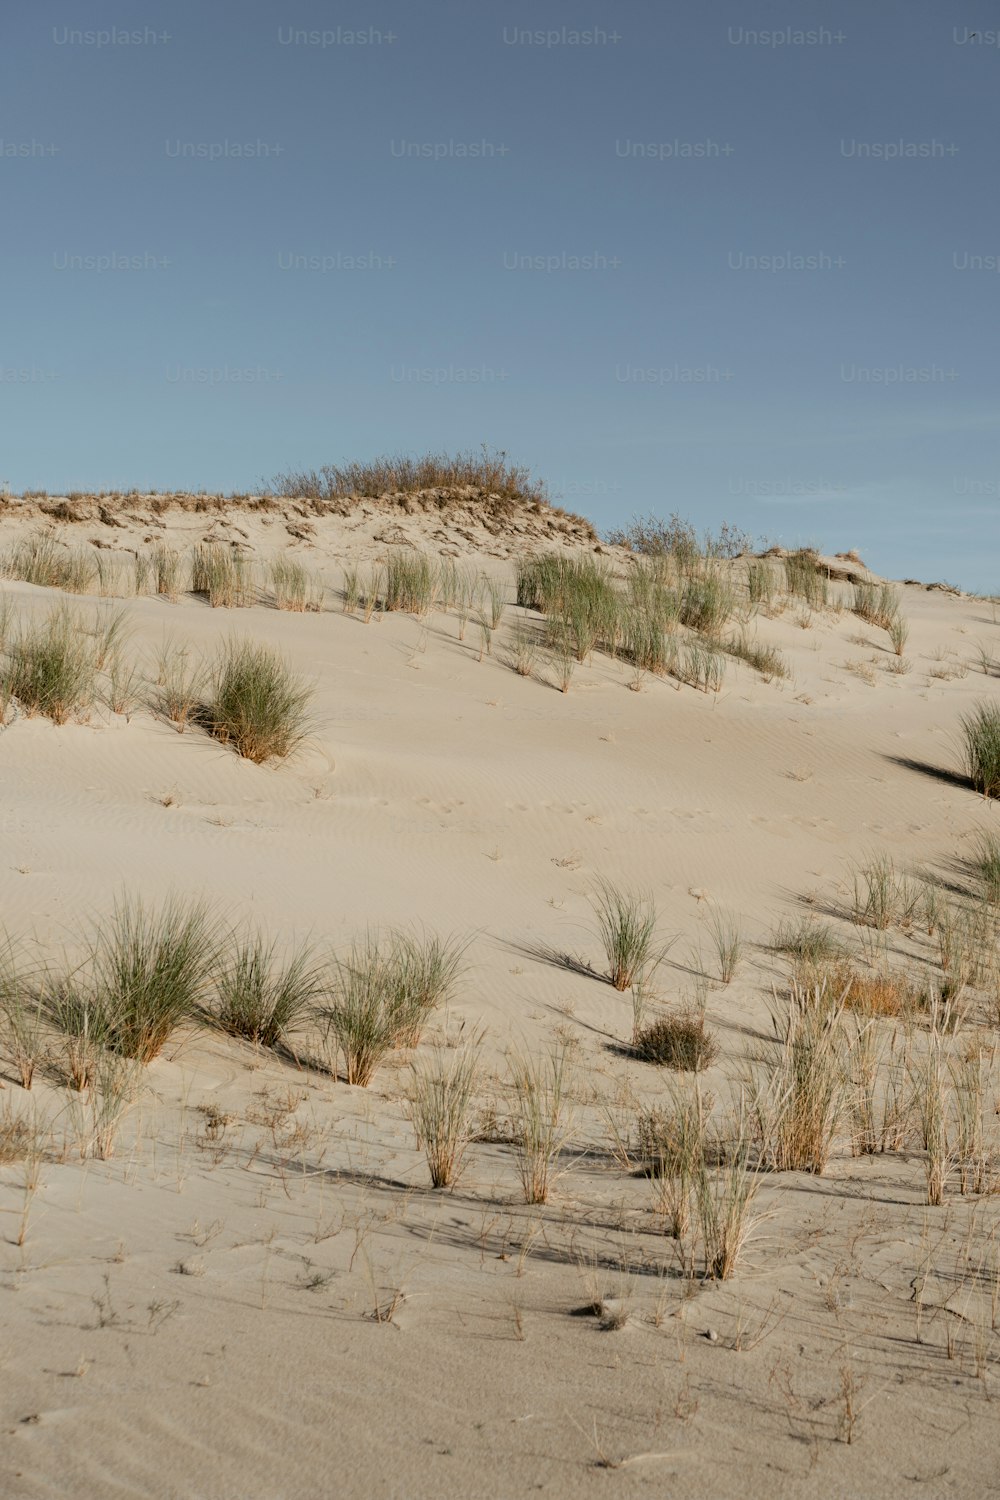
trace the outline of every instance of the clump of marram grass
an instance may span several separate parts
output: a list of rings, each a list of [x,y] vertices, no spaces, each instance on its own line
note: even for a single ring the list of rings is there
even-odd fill
[[[748,1119],[752,1121],[759,1161],[772,1171],[802,1170],[820,1174],[827,1164],[844,1100],[844,1080],[840,1060],[843,999],[828,992],[824,984],[807,991],[792,984],[787,1007],[781,1010],[776,1002],[770,1013],[779,1051],[766,1076],[747,1078],[744,1093]]]
[[[259,931],[240,936],[220,964],[216,981],[215,1018],[223,1029],[258,1046],[275,1047],[287,1041],[289,1036],[305,1019],[324,990],[325,974],[322,966],[314,962],[309,946],[296,946],[282,959],[276,941],[268,941]]]
[[[927,1186],[927,1204],[939,1207],[944,1201],[946,1187],[952,1165],[952,1149],[949,1130],[952,1083],[940,1029],[935,1025],[932,1029],[929,1042],[920,1055],[911,1061],[914,1112],[919,1125],[921,1141],[924,1149],[924,1163]]]
[[[317,1017],[324,1023],[333,1054],[332,1069],[343,1059],[346,1083],[366,1087],[376,1069],[397,1043],[400,1030],[401,997],[392,957],[381,950],[377,935],[369,934],[363,944],[355,944],[345,958],[336,958],[332,978],[332,1002],[317,1010]]]
[[[391,549],[386,555],[384,562],[382,604],[385,611],[402,611],[424,616],[433,608],[437,587],[437,570],[429,558],[423,554],[401,549]]]
[[[219,542],[210,542],[196,546],[192,555],[191,574],[191,591],[204,596],[211,607],[248,607],[256,601],[252,561],[235,548]]]
[[[419,935],[397,931],[393,936],[394,960],[398,973],[398,982],[403,999],[401,1013],[400,1042],[406,1046],[416,1046],[419,1042],[424,1024],[432,1012],[453,1000],[459,982],[465,971],[465,956],[469,941],[425,932]]]
[[[886,854],[873,854],[853,871],[853,902],[852,919],[857,925],[870,927],[883,931],[895,924],[906,930],[912,925],[921,896],[920,888],[904,875],[899,874],[891,857]]]
[[[746,1246],[762,1216],[751,1211],[760,1185],[760,1174],[753,1162],[752,1128],[741,1105],[738,1115],[734,1137],[728,1143],[723,1164],[712,1174],[703,1161],[695,1179],[695,1203],[704,1261],[704,1274],[708,1279],[727,1280],[735,1274]]]
[[[702,634],[717,637],[735,609],[735,594],[730,579],[717,568],[708,565],[703,572],[689,575],[685,581],[680,603],[680,622]]]
[[[816,554],[808,549],[800,549],[784,558],[786,590],[789,594],[802,599],[813,609],[825,608],[829,601],[829,590],[827,573],[817,559]]]
[[[450,1056],[438,1050],[432,1062],[414,1065],[409,1101],[409,1112],[419,1143],[426,1157],[434,1189],[451,1186],[457,1181],[472,1131],[471,1112],[473,1094],[477,1083],[478,1057],[477,1050],[473,1047],[460,1050]]]
[[[69,1115],[76,1139],[75,1144],[81,1159],[107,1160],[113,1157],[123,1119],[140,1094],[143,1082],[141,1061],[102,1050],[96,1057],[86,1093],[79,1092],[69,1103]]]
[[[991,831],[982,831],[970,860],[972,871],[982,890],[985,900],[994,906],[1000,904],[1000,837]]]
[[[66,975],[47,973],[39,989],[40,1004],[46,1021],[62,1038],[62,1056],[55,1059],[67,1086],[78,1091],[86,1089],[92,1082],[98,1057],[109,1041],[106,1013],[90,988],[81,983],[77,974]]]
[[[561,620],[546,619],[546,645],[548,658],[552,668],[555,685],[563,694],[568,693],[576,666],[576,658],[568,629]]]
[[[39,532],[22,539],[3,559],[3,571],[9,577],[38,586],[58,589],[77,594],[88,593],[95,579],[94,556],[92,552],[65,546],[48,533]]]
[[[765,646],[747,637],[746,633],[742,632],[739,637],[735,637],[723,643],[723,649],[729,655],[743,660],[757,670],[766,682],[789,677],[789,669],[779,649],[773,646]]]
[[[571,1112],[567,1109],[568,1077],[566,1048],[555,1048],[543,1059],[513,1053],[508,1059],[514,1092],[513,1114],[516,1162],[525,1202],[529,1204],[541,1204],[548,1201],[557,1172],[558,1159],[572,1137],[573,1124]]]
[[[719,693],[724,680],[726,663],[725,655],[712,642],[698,639],[688,639],[678,653],[670,669],[677,679],[706,693]]]
[[[149,561],[157,595],[175,601],[180,591],[182,563],[182,558],[178,552],[163,542],[154,544]],[[137,592],[138,590],[139,567],[137,563]]]
[[[219,957],[221,937],[219,926],[204,903],[172,897],[156,912],[136,898],[120,899],[110,920],[99,926],[93,947],[90,966],[92,1003],[102,1040],[108,1049],[146,1064],[155,1059],[177,1028],[193,1020],[207,992]]]
[[[608,964],[608,977],[615,990],[624,991],[649,976],[662,960],[675,939],[664,941],[657,937],[657,912],[651,896],[627,891],[603,879],[592,901],[598,932]]]
[[[692,1196],[700,1174],[704,1171],[708,1149],[708,1120],[712,1103],[703,1096],[699,1079],[692,1084],[669,1083],[670,1108],[656,1107],[640,1110],[637,1120],[637,1137],[646,1170],[653,1181],[657,1212],[664,1218],[667,1233],[679,1241],[686,1240],[691,1224]]]
[[[86,633],[81,620],[65,609],[58,609],[40,624],[24,624],[8,643],[6,662],[0,672],[0,692],[4,698],[15,697],[26,716],[42,715],[63,726],[72,718],[85,719],[96,702],[96,656],[94,642]]]
[[[305,740],[311,725],[309,709],[314,690],[294,673],[280,654],[263,645],[235,639],[223,644],[215,665],[206,717],[212,734],[223,743],[232,745],[239,755],[257,764],[287,757]]]
[[[322,582],[301,563],[286,557],[276,557],[270,564],[269,576],[276,608],[283,611],[300,612],[319,612],[322,608],[324,589]]]
[[[754,559],[749,562],[747,568],[747,588],[749,602],[752,608],[767,614],[774,610],[778,589],[778,580],[775,570],[766,559]]]
[[[852,612],[865,621],[889,632],[894,622],[898,617],[900,601],[898,591],[889,582],[877,583],[865,580],[861,580],[854,583],[853,592]]]
[[[678,646],[672,622],[665,624],[663,614],[634,605],[625,609],[622,617],[619,655],[632,664],[637,673],[650,672],[659,677],[673,671],[677,661]]]
[[[147,689],[146,675],[142,668],[128,658],[123,651],[115,648],[106,664],[106,684],[103,694],[104,700],[111,712],[129,717],[142,701]]]
[[[960,721],[964,742],[964,768],[974,788],[987,798],[1000,797],[1000,703],[983,700],[968,714],[962,716]]]
[[[710,1065],[717,1053],[716,1041],[706,1027],[704,1010],[692,1009],[674,1015],[658,1017],[635,1030],[632,1046],[633,1054],[641,1061],[677,1071],[699,1072]]]
[[[42,1010],[50,1025],[65,1038],[67,1076],[71,1085],[79,1090],[91,1086],[102,1051],[110,1051],[145,1064],[156,1058],[178,1026],[192,1022],[206,993],[219,952],[219,927],[203,904],[174,897],[156,912],[134,897],[119,900],[110,919],[99,925],[86,963],[69,975],[46,974],[40,989]]]
[[[852,1154],[862,1156],[901,1151],[904,1143],[912,1105],[910,1078],[910,1029],[882,1026],[874,1016],[854,1016],[852,1034],[846,1038],[845,1079],[847,1083],[847,1106],[850,1124]]]
[[[363,943],[356,943],[346,957],[335,960],[331,981],[333,1002],[317,1009],[317,1016],[325,1026],[337,1060],[343,1056],[346,1082],[366,1087],[379,1063],[397,1046],[416,1046],[428,1015],[451,998],[461,973],[465,944],[427,934],[419,938],[407,933],[393,932],[384,939],[370,932]]]
[[[21,968],[13,945],[7,936],[0,938],[0,1041],[17,1070],[23,1088],[30,1091],[36,1069],[45,1052],[45,1044],[41,998],[30,976]]]
[[[519,606],[538,610],[547,616],[550,629],[579,663],[585,662],[595,649],[615,650],[619,637],[623,599],[608,570],[599,566],[592,558],[568,559],[548,555],[520,561],[517,567],[516,599]]]

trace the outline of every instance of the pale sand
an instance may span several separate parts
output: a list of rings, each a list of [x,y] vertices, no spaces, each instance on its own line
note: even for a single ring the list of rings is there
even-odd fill
[[[932,773],[959,770],[958,716],[995,687],[974,665],[979,641],[1000,645],[989,604],[911,586],[902,590],[912,671],[890,676],[885,636],[846,612],[796,625],[797,606],[754,629],[786,654],[793,679],[769,685],[735,662],[718,699],[656,679],[627,692],[628,671],[603,658],[578,670],[568,696],[479,655],[476,627],[459,643],[454,616],[347,618],[332,595],[323,615],[213,610],[198,601],[127,600],[136,649],[155,650],[166,633],[207,651],[234,629],[279,646],[316,685],[320,726],[304,751],[283,766],[253,767],[197,731],[180,735],[145,712],[63,727],[21,718],[0,734],[2,926],[53,958],[128,886],[153,902],[173,891],[208,892],[226,913],[340,948],[370,926],[417,922],[444,933],[474,934],[461,998],[424,1041],[481,1030],[501,1097],[504,1047],[570,1040],[579,1117],[577,1149],[548,1206],[524,1208],[508,1146],[474,1144],[457,1190],[434,1194],[404,1108],[405,1054],[361,1091],[204,1032],[178,1039],[148,1071],[148,1087],[110,1162],[45,1160],[21,1248],[22,1167],[0,1168],[3,1494],[22,1497],[383,1497],[680,1494],[694,1496],[974,1496],[995,1487],[1000,1338],[991,1335],[986,1383],[973,1370],[968,1269],[998,1221],[997,1199],[927,1209],[918,1155],[853,1160],[844,1141],[824,1176],[773,1176],[758,1200],[768,1212],[734,1280],[686,1293],[644,1180],[613,1161],[602,1107],[623,1100],[625,1082],[650,1103],[666,1099],[663,1076],[614,1050],[630,1031],[630,1002],[597,979],[544,959],[546,949],[601,966],[588,903],[601,875],[654,891],[664,930],[681,934],[658,980],[664,999],[694,994],[693,948],[713,964],[707,922],[713,906],[739,913],[751,945],[735,981],[708,991],[708,1018],[721,1050],[705,1081],[717,1097],[770,1027],[766,1003],[788,970],[764,945],[776,922],[843,899],[850,862],[870,848],[942,874],[995,815],[967,787]],[[341,558],[380,556],[387,517],[315,518],[306,538],[288,537],[282,518],[231,515],[258,556],[287,546],[339,588]],[[183,547],[225,528],[216,517],[166,510],[156,527],[137,505],[126,525],[60,524],[60,535],[127,548],[154,532]],[[573,1313],[599,1296],[623,1300],[629,1319],[614,1332]],[[502,553],[525,538],[465,538],[473,562],[510,573]],[[2,590],[26,616],[65,596],[5,580]],[[843,1443],[842,1369],[860,1384],[855,1442]],[[0,547],[39,522],[12,507],[0,528]],[[65,1096],[42,1079],[31,1095],[44,1115],[64,1109]],[[206,1138],[205,1104],[232,1118],[215,1144]],[[432,524],[420,516],[388,520],[419,541]],[[877,655],[874,686],[843,669]],[[942,681],[938,652],[969,672]],[[2,1100],[24,1099],[7,1065]],[[401,1293],[389,1322],[371,1318]],[[452,527],[430,550],[459,545]]]

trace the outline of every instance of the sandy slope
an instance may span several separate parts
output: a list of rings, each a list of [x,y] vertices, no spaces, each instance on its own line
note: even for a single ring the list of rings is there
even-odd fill
[[[904,590],[912,671],[891,676],[884,636],[847,613],[759,620],[757,634],[785,652],[793,678],[769,685],[735,662],[718,699],[656,680],[627,692],[628,673],[603,659],[578,671],[568,696],[504,666],[502,647],[481,663],[474,628],[459,642],[454,616],[350,618],[332,600],[320,616],[128,600],[135,650],[152,653],[167,633],[208,653],[233,629],[276,643],[316,683],[319,724],[310,745],[285,766],[253,767],[195,731],[180,735],[145,712],[64,727],[18,718],[0,734],[0,909],[5,927],[52,957],[126,886],[154,900],[174,890],[208,893],[226,914],[339,947],[370,925],[413,922],[473,937],[462,997],[424,1044],[483,1028],[492,1091],[503,1109],[504,1047],[564,1039],[572,1049],[579,1128],[564,1177],[548,1206],[523,1207],[509,1147],[478,1143],[454,1193],[432,1194],[404,1107],[405,1059],[393,1060],[364,1091],[203,1033],[180,1039],[154,1067],[113,1161],[45,1160],[19,1248],[24,1178],[20,1166],[0,1168],[4,1493],[17,1496],[390,1497],[682,1493],[686,1495],[981,1495],[996,1483],[995,1414],[1000,1339],[991,1336],[987,1379],[975,1377],[969,1300],[990,1295],[961,1277],[997,1225],[996,1200],[924,1208],[924,1173],[915,1155],[855,1162],[844,1147],[824,1177],[774,1177],[759,1200],[768,1212],[736,1280],[690,1292],[651,1210],[650,1183],[622,1172],[607,1150],[606,1106],[666,1097],[662,1078],[615,1049],[630,1029],[629,1001],[557,956],[598,964],[588,899],[601,875],[654,890],[665,931],[681,934],[659,979],[665,1001],[696,994],[699,946],[710,970],[709,915],[719,907],[739,914],[752,947],[734,983],[708,989],[708,1015],[721,1047],[707,1083],[718,1095],[769,1026],[765,1001],[784,968],[762,945],[777,919],[842,900],[850,862],[868,848],[888,849],[900,864],[944,871],[992,814],[965,786],[934,773],[958,769],[958,715],[994,687],[975,667],[979,642],[1000,646],[989,605],[911,586]],[[386,517],[315,517],[306,538],[288,536],[284,519],[235,513],[228,522],[259,555],[288,546],[338,587],[342,558],[378,556]],[[72,538],[140,547],[151,532],[146,514],[121,525],[47,522]],[[224,522],[182,510],[157,517],[169,539],[187,546]],[[43,1082],[32,1093],[59,1138],[71,1132],[63,1093]],[[610,1332],[576,1311],[599,1296],[621,1299],[629,1318]],[[3,589],[26,616],[61,596],[11,581]],[[844,1443],[844,1381],[857,1383],[855,1442]],[[506,570],[482,537],[465,544],[479,565]],[[426,541],[427,518],[403,516],[404,534]],[[0,542],[40,519],[7,517]],[[844,667],[876,658],[871,684]],[[23,1099],[8,1067],[4,1099]],[[212,1134],[202,1106],[227,1118]]]

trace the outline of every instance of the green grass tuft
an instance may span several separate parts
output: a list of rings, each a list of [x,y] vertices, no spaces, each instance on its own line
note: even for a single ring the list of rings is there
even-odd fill
[[[211,731],[221,742],[232,745],[239,755],[258,764],[290,755],[308,735],[310,724],[309,708],[313,690],[293,673],[281,656],[267,647],[243,640],[231,640],[222,647],[213,672],[211,697],[206,716]]]

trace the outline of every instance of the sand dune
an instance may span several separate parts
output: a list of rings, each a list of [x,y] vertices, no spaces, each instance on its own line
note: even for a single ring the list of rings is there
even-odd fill
[[[81,1159],[71,1093],[43,1066],[29,1095],[5,1060],[0,1108],[44,1124],[39,1157],[1,1165],[5,1494],[30,1497],[516,1496],[603,1488],[616,1495],[974,1495],[995,1482],[994,1405],[1000,1361],[997,1197],[960,1191],[955,1159],[942,1206],[928,1206],[923,1149],[912,1121],[903,1150],[854,1157],[846,1108],[827,1170],[763,1173],[755,1206],[764,1216],[729,1280],[705,1279],[665,1231],[649,1176],[615,1156],[609,1115],[630,1131],[638,1109],[670,1106],[669,1074],[630,1055],[631,1000],[605,983],[591,900],[602,878],[654,895],[661,932],[677,937],[652,983],[667,1013],[702,1004],[718,1053],[701,1080],[721,1119],[748,1056],[770,1046],[772,1007],[787,995],[789,960],[772,949],[775,926],[812,914],[829,921],[855,952],[872,931],[850,923],[852,866],[875,851],[945,887],[969,887],[961,863],[995,815],[962,776],[960,717],[997,690],[979,651],[1000,653],[1000,628],[988,601],[912,584],[901,587],[906,672],[882,632],[843,607],[807,609],[800,599],[748,621],[749,634],[779,650],[790,675],[770,681],[732,657],[716,694],[647,673],[595,652],[560,693],[545,652],[525,678],[505,663],[515,621],[513,560],[533,548],[596,558],[625,580],[636,560],[545,507],[491,516],[472,503],[333,507],[85,499],[4,502],[0,552],[39,532],[119,560],[123,595],[138,552],[224,539],[261,567],[278,554],[303,562],[327,587],[322,611],[211,608],[193,595],[69,599],[82,615],[122,607],[135,662],[150,664],[167,637],[209,658],[233,632],[276,646],[314,689],[315,728],[287,761],[255,766],[195,726],[183,733],[145,707],[58,726],[11,703],[0,737],[1,923],[33,961],[72,962],[124,889],[155,905],[175,893],[208,896],[223,917],[341,951],[370,927],[415,926],[468,939],[466,976],[452,1005],[435,1015],[415,1053],[396,1050],[364,1089],[334,1079],[303,1042],[301,1062],[203,1028],[181,1030],[149,1069],[109,1160]],[[481,1129],[454,1190],[433,1191],[406,1107],[411,1061],[482,1037],[477,1110],[510,1115],[507,1050],[566,1049],[575,1122],[550,1201],[526,1206],[503,1128]],[[346,614],[340,597],[344,567],[374,565],[390,546],[418,548],[505,581],[509,599],[487,655],[474,622],[461,640],[456,612]],[[996,997],[983,977],[968,986],[953,1055],[996,1044]],[[917,925],[887,930],[886,962],[937,982],[935,941]],[[2,592],[20,622],[42,619],[68,595],[7,577]],[[720,985],[711,922],[721,913],[738,919],[745,950],[732,983]],[[928,1045],[925,1016],[913,1022],[914,1057]],[[830,582],[831,602],[849,604],[850,582]],[[995,1120],[996,1070],[984,1096]]]

